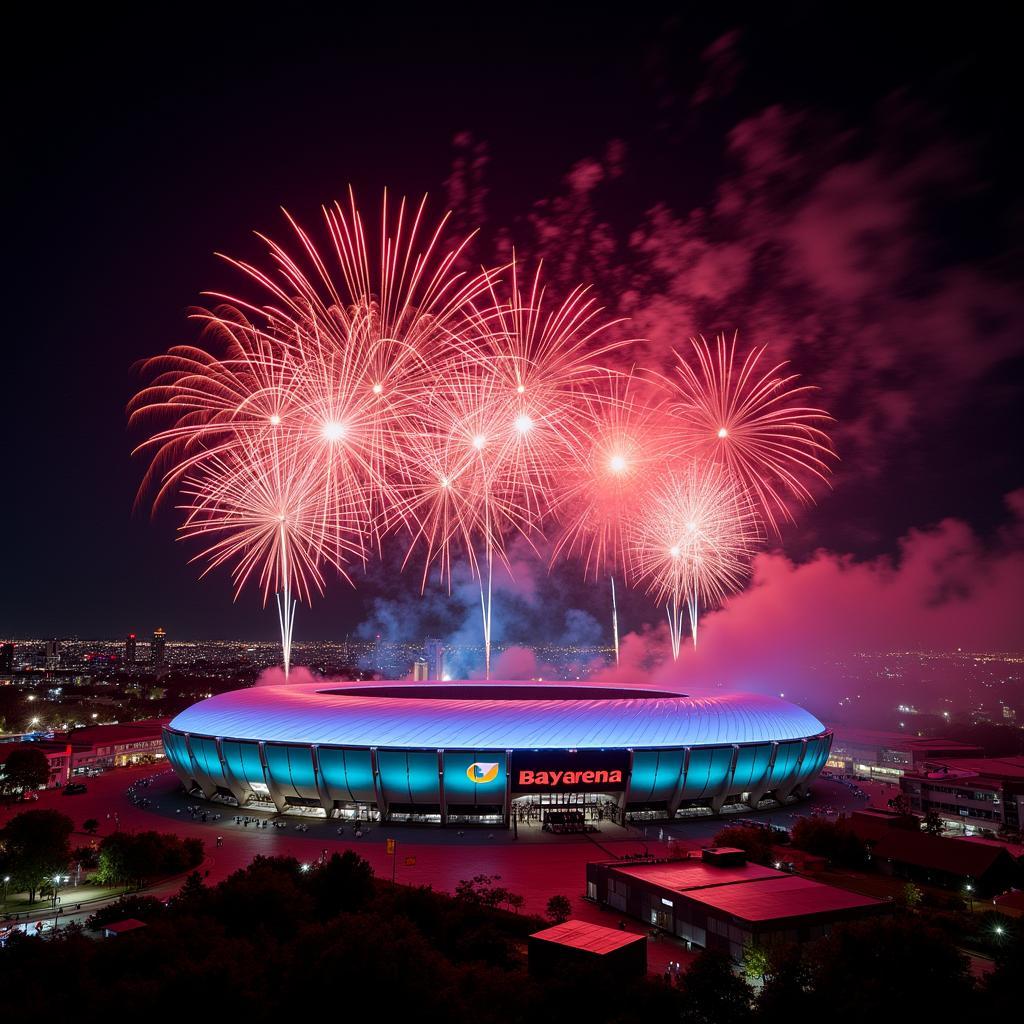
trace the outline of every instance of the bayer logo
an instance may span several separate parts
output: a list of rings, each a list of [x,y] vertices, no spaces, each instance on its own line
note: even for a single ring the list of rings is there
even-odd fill
[[[497,777],[500,768],[500,764],[496,762],[474,762],[467,767],[467,776],[474,784],[484,784],[494,781]]]

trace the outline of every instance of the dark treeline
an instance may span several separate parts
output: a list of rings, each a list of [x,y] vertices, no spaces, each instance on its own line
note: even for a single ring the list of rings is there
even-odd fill
[[[837,929],[830,938],[809,946],[780,948],[757,965],[758,991],[719,953],[703,953],[676,986],[655,977],[624,983],[597,972],[569,973],[541,984],[526,974],[525,937],[545,922],[497,907],[483,885],[467,885],[453,898],[425,888],[393,887],[374,878],[369,865],[351,851],[306,870],[292,858],[260,858],[212,888],[195,872],[168,906],[152,897],[133,896],[95,916],[92,926],[129,916],[147,921],[147,928],[104,941],[78,927],[47,940],[15,935],[0,953],[0,989],[9,1020],[53,1018],[96,1020],[160,1008],[166,1013],[234,1014],[236,1019],[272,1022],[330,1001],[341,1011],[382,1012],[391,1020],[540,1024],[580,1020],[615,1022],[664,1020],[709,1024],[790,1021],[800,1012],[841,1024],[902,1019],[955,1019],[969,1010],[972,1017],[1009,1020],[1018,1008],[1023,945],[1018,930],[1010,929],[995,948],[996,968],[983,985],[972,981],[965,958],[944,931],[909,913]]]

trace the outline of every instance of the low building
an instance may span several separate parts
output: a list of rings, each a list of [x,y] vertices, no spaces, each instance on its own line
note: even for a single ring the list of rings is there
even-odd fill
[[[700,947],[725,950],[738,962],[749,945],[765,946],[780,942],[804,942],[826,935],[837,922],[890,912],[890,906],[882,901],[739,859],[733,850],[724,858],[714,851],[703,851],[701,856],[673,861],[625,863],[618,861],[587,864],[587,897]]]
[[[72,753],[71,745],[47,741],[37,742],[8,742],[0,743],[0,779],[4,774],[4,766],[8,758],[14,751],[29,749],[41,750],[46,758],[49,772],[46,788],[51,788],[63,784],[67,779]]]
[[[899,785],[913,812],[922,816],[935,811],[947,826],[961,828],[967,833],[1020,835],[1024,815],[1024,757],[982,758],[932,758],[904,776]]]
[[[137,919],[129,918],[124,920],[105,925],[103,929],[103,934],[105,938],[117,937],[146,927],[146,923]]]
[[[47,788],[62,786],[76,776],[86,775],[93,771],[100,771],[163,759],[165,755],[162,740],[162,731],[168,719],[150,719],[136,722],[87,727],[56,735],[51,739],[41,739],[25,743],[0,743],[0,765],[4,762],[13,750],[30,746],[46,755],[49,769]]]
[[[925,738],[899,733],[840,728],[836,730],[826,768],[846,774],[865,777],[878,781],[897,782],[906,772],[911,771],[926,761],[948,757],[959,758],[984,757],[982,748],[957,741],[938,738]]]
[[[882,872],[915,882],[956,890],[969,899],[991,896],[1021,882],[1021,868],[1003,846],[996,844],[977,844],[963,839],[929,835],[923,832],[914,832],[899,828],[889,828],[875,838],[867,840],[874,865]]]
[[[549,978],[578,967],[596,967],[610,980],[614,978],[643,977],[647,969],[647,955],[646,938],[642,935],[577,920],[570,920],[528,936],[528,967],[530,975],[540,978]]]

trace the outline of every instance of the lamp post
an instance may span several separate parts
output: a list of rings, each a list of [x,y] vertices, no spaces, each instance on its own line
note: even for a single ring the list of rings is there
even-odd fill
[[[965,885],[965,890],[969,903],[969,909],[973,911],[973,895],[974,887],[970,882]]]
[[[70,876],[55,875],[52,880],[53,882],[52,905],[55,910],[60,898],[58,894],[59,890],[59,886],[62,882],[66,884],[70,881]]]
[[[10,881],[10,876],[6,874],[3,878],[3,900],[6,911],[6,906],[8,898],[8,889]]]

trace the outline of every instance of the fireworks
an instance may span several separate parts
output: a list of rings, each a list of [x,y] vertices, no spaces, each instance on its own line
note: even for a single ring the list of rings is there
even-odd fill
[[[630,542],[635,553],[637,578],[647,582],[648,590],[666,607],[674,656],[679,654],[684,611],[688,614],[693,642],[696,646],[699,605],[716,604],[744,582],[755,546],[761,537],[760,520],[750,498],[738,480],[717,464],[691,462],[682,473],[672,474],[652,489],[630,531]]]
[[[468,275],[460,270],[469,238],[445,246],[442,223],[428,231],[423,208],[384,202],[378,235],[372,243],[352,197],[322,210],[328,245],[324,250],[289,216],[295,251],[267,238],[270,270],[232,259],[256,298],[215,295],[217,306],[193,314],[203,326],[203,345],[177,347],[143,365],[149,380],[129,406],[131,424],[155,428],[139,447],[150,462],[140,493],[153,493],[155,505],[179,495],[182,537],[201,540],[205,573],[229,565],[237,593],[253,582],[266,601],[276,592],[286,675],[296,603],[324,592],[332,572],[351,582],[352,564],[365,565],[393,540],[405,547],[405,566],[422,558],[421,585],[435,576],[450,585],[454,562],[464,562],[478,581],[488,676],[493,570],[517,535],[539,550],[551,538],[552,557],[579,556],[586,576],[611,575],[630,583],[643,582],[667,610],[676,654],[686,608],[695,639],[699,605],[714,604],[742,583],[763,519],[790,514],[782,494],[809,501],[808,476],[824,477],[830,453],[821,411],[793,403],[805,390],[775,368],[759,375],[760,348],[734,369],[735,344],[695,342],[698,370],[680,360],[676,379],[620,372],[605,365],[623,341],[611,339],[610,322],[582,286],[560,302],[547,295],[540,268],[524,277],[519,261]]]
[[[694,455],[725,465],[756,497],[760,512],[772,529],[778,532],[778,518],[793,519],[785,495],[807,504],[813,499],[806,479],[826,481],[833,455],[827,435],[820,426],[832,420],[823,410],[802,404],[812,387],[795,385],[797,374],[783,375],[786,362],[764,369],[759,366],[766,348],[753,348],[741,362],[737,359],[735,334],[730,343],[719,334],[713,347],[703,338],[690,340],[699,364],[696,370],[677,354],[676,377],[669,382],[675,394],[671,409],[689,440]]]

